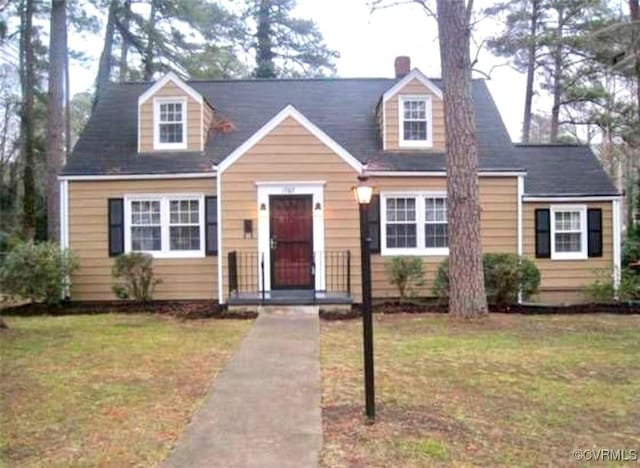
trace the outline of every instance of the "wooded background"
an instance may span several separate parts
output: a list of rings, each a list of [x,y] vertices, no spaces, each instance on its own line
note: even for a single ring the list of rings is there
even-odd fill
[[[17,239],[58,239],[56,176],[108,81],[153,80],[170,69],[185,78],[210,79],[258,77],[263,78],[333,76],[338,52],[327,47],[318,26],[310,19],[294,17],[295,0],[244,0],[236,2],[208,0],[0,0],[0,252]],[[625,190],[626,222],[631,226],[639,204],[638,173],[640,166],[640,24],[638,0],[511,0],[494,2],[488,9],[473,8],[471,27],[480,19],[491,15],[504,28],[492,37],[473,37],[473,43],[504,59],[527,76],[521,141],[535,143],[590,143],[620,190]],[[69,62],[88,62],[88,58],[68,45],[66,33],[70,30],[101,38],[102,50],[93,92],[69,96]],[[384,14],[384,8],[404,3],[420,4],[427,14],[435,10],[435,0],[366,1],[377,14]],[[547,102],[551,103],[546,112],[533,113],[533,102]],[[426,31],[416,31],[417,40],[428,40]]]

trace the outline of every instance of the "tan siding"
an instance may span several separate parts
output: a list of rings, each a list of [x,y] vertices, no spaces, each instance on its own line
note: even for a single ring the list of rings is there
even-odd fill
[[[350,189],[356,182],[356,174],[350,166],[290,117],[282,123],[224,172],[220,177],[222,197],[223,267],[223,294],[227,296],[227,253],[232,250],[258,252],[257,189],[255,183],[261,181],[325,181],[324,195],[325,251],[351,250],[352,256],[352,289],[356,300],[360,301],[360,274],[358,223],[358,211]],[[244,238],[241,222],[245,219],[253,219],[254,238]]]
[[[161,88],[151,97],[140,106],[139,111],[139,139],[141,152],[151,152],[154,150],[153,145],[153,103],[154,97],[187,97],[187,151],[202,151],[202,125],[201,104],[199,103],[173,83],[169,81],[166,85]]]
[[[432,117],[433,147],[429,149],[436,151],[444,151],[446,146],[445,139],[444,114],[443,101],[430,90],[416,79],[410,82],[393,96],[384,104],[385,146],[386,150],[394,150],[401,149],[410,152],[412,148],[399,148],[399,134],[398,105],[399,97],[403,95],[429,95],[432,99]]]
[[[69,248],[78,256],[80,263],[80,270],[73,276],[71,294],[74,300],[113,300],[111,270],[113,259],[108,257],[108,239],[107,222],[108,216],[107,199],[122,197],[127,194],[142,193],[156,194],[173,193],[201,193],[207,195],[216,195],[216,179],[175,179],[170,180],[88,181],[69,181]],[[217,297],[217,257],[183,259],[154,259],[154,271],[164,282],[156,287],[155,299],[213,299]]]
[[[536,299],[542,302],[547,301],[566,301],[580,299],[585,300],[584,288],[589,285],[597,278],[599,273],[612,271],[613,257],[612,226],[612,209],[611,202],[591,202],[587,203],[574,203],[578,205],[602,209],[603,241],[603,256],[584,260],[556,260],[535,258],[535,208],[550,208],[550,203],[524,203],[523,210],[523,251],[524,255],[534,260],[538,267],[541,274],[540,295]],[[570,203],[558,203],[562,205],[567,205]]]
[[[481,177],[479,183],[481,210],[481,229],[482,247],[484,252],[502,252],[517,253],[517,177]],[[446,191],[446,177],[416,178],[404,178],[389,177],[371,179],[378,191]],[[389,283],[385,270],[385,264],[392,256],[372,255],[372,261],[373,297],[397,297],[398,293],[396,288]],[[425,274],[425,285],[417,294],[425,296],[432,296],[431,289],[439,263],[446,257],[440,256],[422,257]]]

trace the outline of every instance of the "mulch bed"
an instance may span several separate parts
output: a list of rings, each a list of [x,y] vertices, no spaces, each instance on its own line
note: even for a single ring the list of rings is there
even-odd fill
[[[500,306],[490,305],[489,310],[493,313],[506,313],[530,315],[553,314],[592,314],[599,313],[628,315],[629,314],[640,314],[640,301],[621,303],[591,303],[568,305],[517,304],[508,306]],[[421,303],[414,302],[388,301],[373,305],[373,313],[380,314],[405,314],[448,313],[448,305],[434,302]],[[348,320],[361,317],[360,305],[355,305],[348,311],[326,308],[320,309],[320,317],[325,320]]]
[[[257,317],[257,313],[250,311],[228,311],[226,307],[214,301],[202,300],[192,300],[188,301],[155,301],[144,304],[126,301],[81,301],[65,302],[58,306],[48,306],[44,304],[25,304],[3,308],[0,313],[4,316],[60,315],[81,314],[127,313],[153,313],[169,315],[174,317],[188,319],[210,318],[223,319],[253,319]]]

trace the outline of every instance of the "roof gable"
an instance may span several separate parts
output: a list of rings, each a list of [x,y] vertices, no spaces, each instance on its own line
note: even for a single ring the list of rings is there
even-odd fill
[[[170,71],[166,75],[156,82],[138,98],[138,105],[140,106],[155,94],[159,90],[170,81],[199,103],[202,104],[203,98],[201,94],[196,91],[190,86],[180,79],[175,73]]]
[[[383,94],[382,101],[383,103],[387,101],[413,80],[416,79],[431,91],[437,97],[442,100],[443,96],[442,90],[438,87],[417,68],[414,69]]]
[[[339,144],[297,110],[293,105],[289,104],[258,130],[241,145],[225,158],[218,166],[218,170],[220,173],[224,171],[253,147],[263,138],[267,135],[286,119],[290,117],[301,125],[314,136],[333,151],[355,170],[359,172],[363,172],[363,166],[358,160]]]

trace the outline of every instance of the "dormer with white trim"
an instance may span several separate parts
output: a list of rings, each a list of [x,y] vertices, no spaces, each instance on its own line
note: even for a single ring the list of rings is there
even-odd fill
[[[140,96],[138,100],[138,153],[186,151],[195,152],[203,151],[214,112],[203,96],[183,81],[173,72],[169,72]]]
[[[378,110],[378,120],[384,151],[428,151],[441,152],[445,150],[444,112],[442,91],[418,69],[408,70],[410,65],[407,57],[399,57],[396,61],[396,75],[401,79],[382,96]],[[400,68],[406,67],[407,73],[403,73]]]

